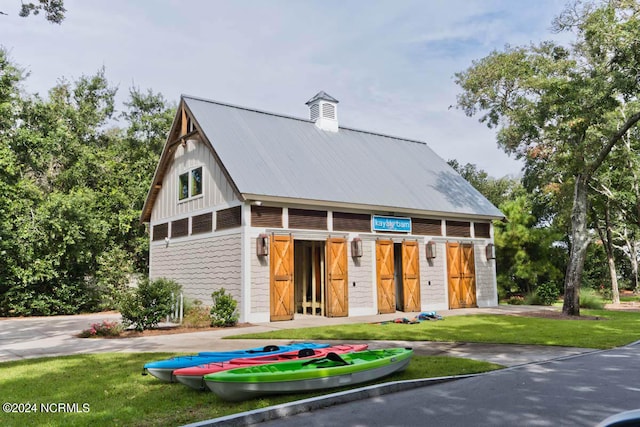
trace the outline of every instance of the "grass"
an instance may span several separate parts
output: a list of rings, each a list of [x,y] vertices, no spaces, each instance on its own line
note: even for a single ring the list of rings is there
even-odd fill
[[[298,329],[288,329],[270,332],[237,335],[229,338],[290,339],[319,340],[379,340],[466,342],[544,345],[607,349],[627,344],[640,339],[640,313],[599,310],[581,310],[581,316],[596,316],[601,320],[566,320],[498,315],[486,315],[452,316],[442,321],[425,321],[418,324],[354,324]]]
[[[194,391],[180,384],[168,384],[149,376],[141,376],[143,363],[173,356],[167,353],[111,353],[38,359],[0,363],[0,394],[5,402],[10,402],[35,405],[36,413],[4,413],[0,415],[1,426],[80,426],[99,425],[122,426],[153,426],[180,425],[270,406],[323,394],[323,392],[255,399],[239,403],[224,402],[212,393]],[[473,342],[552,345],[593,348],[610,348],[630,343],[640,339],[640,313],[597,310],[581,310],[583,316],[597,316],[600,320],[566,320],[498,315],[451,316],[442,321],[427,321],[417,324],[353,324],[318,328],[288,329],[266,333],[237,335],[233,338],[243,338],[358,341],[384,340]],[[458,358],[415,355],[406,371],[377,381],[382,382],[483,372],[501,368],[494,364]],[[88,411],[77,413],[43,413],[41,404],[49,405],[58,403],[68,406],[76,404],[80,411],[88,407]]]
[[[0,392],[4,402],[28,404],[32,413],[1,413],[0,421],[3,426],[89,426],[98,425],[121,426],[163,426],[180,425],[256,409],[319,395],[327,393],[312,393],[256,399],[238,403],[223,402],[212,392],[199,392],[177,383],[171,384],[162,382],[151,376],[141,376],[143,363],[173,356],[167,353],[108,353],[101,354],[60,357],[1,363]],[[482,372],[502,368],[498,365],[459,358],[415,356],[406,370],[376,382],[382,382]],[[70,414],[60,411],[45,413],[41,404],[46,408],[58,408],[57,403],[67,404],[64,408],[77,404],[78,411]]]

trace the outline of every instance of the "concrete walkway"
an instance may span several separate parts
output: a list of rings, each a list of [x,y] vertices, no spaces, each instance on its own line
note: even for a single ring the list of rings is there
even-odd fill
[[[194,353],[200,351],[214,351],[231,350],[262,346],[266,344],[288,344],[289,340],[224,340],[224,336],[285,329],[353,323],[370,323],[390,320],[400,317],[412,318],[419,313],[403,313],[399,312],[385,315],[363,316],[347,318],[329,318],[299,315],[292,321],[262,323],[235,328],[228,328],[188,333],[120,339],[85,339],[75,337],[79,332],[102,320],[121,320],[119,313],[106,313],[85,315],[26,318],[0,318],[0,362],[30,358],[105,352],[175,352]],[[371,348],[396,347],[411,347],[420,355],[446,355],[493,362],[506,366],[515,366],[560,358],[593,351],[589,349],[562,347],[468,343],[378,341],[369,343]],[[452,316],[474,314],[516,314],[525,311],[538,311],[553,308],[522,306],[500,306],[493,308],[469,309],[438,311],[445,318]]]

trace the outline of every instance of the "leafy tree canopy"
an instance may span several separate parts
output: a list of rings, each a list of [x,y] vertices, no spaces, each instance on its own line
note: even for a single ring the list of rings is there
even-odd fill
[[[66,10],[64,7],[64,0],[39,0],[35,2],[22,3],[19,16],[24,17],[30,16],[31,14],[36,15],[43,13],[47,21],[52,23],[61,24],[65,17]]]
[[[640,119],[639,99],[640,87],[637,71],[640,67],[640,5],[634,0],[610,0],[605,2],[573,3],[553,23],[557,31],[572,31],[576,40],[570,47],[547,41],[536,45],[514,47],[508,46],[502,51],[494,51],[486,57],[476,61],[466,71],[456,74],[456,81],[462,89],[457,105],[469,115],[480,115],[480,121],[497,130],[498,144],[506,151],[526,160],[529,174],[537,174],[537,179],[530,180],[539,188],[552,186],[563,192],[562,187],[572,187],[569,243],[571,247],[565,279],[564,313],[579,315],[579,291],[587,248],[590,240],[587,225],[589,183],[613,148]]]

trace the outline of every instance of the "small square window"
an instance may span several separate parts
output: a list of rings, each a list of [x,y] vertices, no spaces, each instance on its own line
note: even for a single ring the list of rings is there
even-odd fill
[[[180,175],[179,176],[179,192],[178,196],[179,200],[183,200],[189,197],[189,173],[184,173]]]
[[[202,166],[191,171],[191,197],[196,196],[202,194]]]

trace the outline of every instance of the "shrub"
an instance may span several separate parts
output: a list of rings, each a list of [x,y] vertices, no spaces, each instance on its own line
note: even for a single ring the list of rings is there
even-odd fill
[[[582,289],[580,292],[580,300],[579,304],[580,308],[591,309],[604,309],[604,301],[596,292],[591,289]]]
[[[104,337],[108,337],[119,336],[122,331],[125,327],[117,321],[108,321],[106,320],[100,323],[96,323],[92,324],[90,328],[82,331],[79,336],[83,338],[103,336]]]
[[[127,327],[133,325],[136,331],[140,331],[157,327],[158,323],[168,316],[173,312],[176,296],[181,292],[181,287],[175,281],[163,278],[151,281],[146,277],[139,282],[138,287],[123,294],[120,303],[120,312],[123,318],[123,322]]]
[[[210,310],[211,318],[211,326],[220,327],[236,326],[238,320],[237,307],[237,301],[229,294],[227,294],[224,288],[220,288],[220,289],[212,293],[213,305]]]
[[[537,299],[541,305],[549,306],[557,301],[560,294],[558,288],[554,283],[550,282],[546,282],[541,284],[537,287],[535,292]]]
[[[521,296],[519,296],[515,295],[517,296],[512,296],[505,302],[510,305],[521,305],[525,304],[525,301],[523,297]]]
[[[183,326],[190,328],[203,328],[211,326],[211,318],[210,309],[207,307],[202,305],[202,301],[198,300],[194,300],[187,304],[186,305],[185,312],[183,320]]]
[[[524,296],[522,304],[527,305],[543,305],[538,295],[534,292],[529,292],[531,293],[528,293]]]

